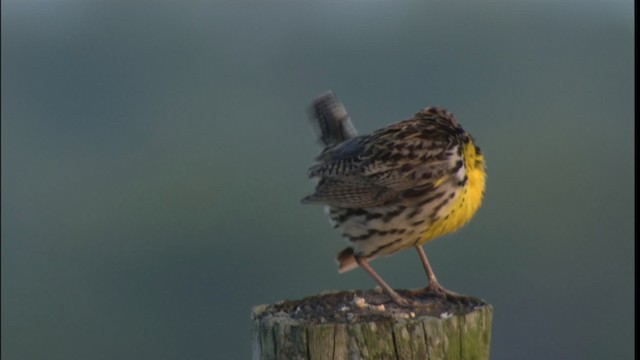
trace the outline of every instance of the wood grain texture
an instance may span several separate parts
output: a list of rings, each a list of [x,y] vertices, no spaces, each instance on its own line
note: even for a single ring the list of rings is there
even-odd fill
[[[464,305],[446,304],[436,304],[431,307],[410,309],[398,307],[390,303],[374,305],[378,295],[373,292],[365,293],[357,291],[328,293],[295,301],[285,301],[270,305],[260,305],[253,308],[252,315],[253,359],[302,359],[306,360],[381,359],[478,360],[489,359],[492,312],[492,306],[481,300]]]

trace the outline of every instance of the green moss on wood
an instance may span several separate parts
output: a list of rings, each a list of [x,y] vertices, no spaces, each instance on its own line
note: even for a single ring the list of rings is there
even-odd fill
[[[328,317],[315,318],[306,313],[299,316],[301,311],[312,311],[313,307],[303,307],[279,303],[277,307],[262,305],[254,308],[251,321],[254,359],[295,359],[308,360],[373,359],[386,359],[413,360],[418,359],[441,360],[481,360],[489,358],[490,337],[492,316],[492,307],[486,303],[457,311],[449,309],[440,313],[414,313],[409,309],[379,309],[370,315],[356,306],[345,309],[344,305],[338,307],[333,311],[346,311],[341,321],[327,321]]]
[[[309,358],[310,360],[327,359],[334,359],[335,332],[336,326],[332,324],[319,324],[315,326],[308,328]]]

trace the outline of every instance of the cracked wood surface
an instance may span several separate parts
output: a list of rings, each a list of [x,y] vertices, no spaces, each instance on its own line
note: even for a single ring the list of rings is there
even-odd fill
[[[430,359],[463,360],[489,359],[492,307],[482,300],[473,298],[464,303],[455,303],[431,297],[418,291],[399,290],[403,296],[410,295],[423,302],[425,306],[410,308],[403,308],[389,302],[385,295],[377,291],[352,291],[330,292],[293,301],[283,301],[269,305],[259,305],[252,309],[252,342],[254,359],[325,359],[329,360],[356,359]]]

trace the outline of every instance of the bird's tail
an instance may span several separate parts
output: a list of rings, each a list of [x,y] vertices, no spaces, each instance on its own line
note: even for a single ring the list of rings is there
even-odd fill
[[[311,106],[311,114],[320,132],[320,141],[326,146],[335,145],[358,135],[343,105],[330,90],[316,99]]]

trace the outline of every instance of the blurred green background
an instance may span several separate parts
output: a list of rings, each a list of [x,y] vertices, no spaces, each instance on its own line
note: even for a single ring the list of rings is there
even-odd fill
[[[251,306],[302,297],[328,289],[373,288],[374,282],[361,270],[338,275],[333,257],[346,243],[331,229],[321,207],[299,205],[299,200],[314,189],[305,172],[319,149],[307,115],[307,105],[319,94],[331,88],[341,98],[361,134],[409,117],[423,107],[437,105],[450,109],[487,154],[488,184],[485,203],[471,223],[456,234],[429,243],[425,248],[442,283],[448,288],[483,298],[494,305],[492,359],[632,359],[634,352],[634,160],[633,1],[352,2],[19,1],[2,1],[2,359],[249,359]],[[414,250],[372,263],[396,289],[426,286],[426,278]]]

